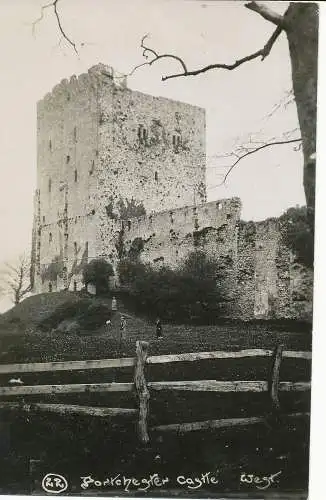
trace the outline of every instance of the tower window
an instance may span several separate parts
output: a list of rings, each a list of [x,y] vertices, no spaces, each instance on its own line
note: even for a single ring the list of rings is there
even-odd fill
[[[158,173],[156,170],[154,175],[155,181],[158,181]]]
[[[77,253],[77,242],[74,242],[74,252],[76,256]]]
[[[74,140],[76,143],[77,139],[77,127],[75,126],[73,132]]]
[[[95,165],[94,159],[93,161],[92,159],[91,168],[89,171],[89,175],[92,175],[94,171]]]
[[[128,230],[131,230],[131,222],[129,219],[127,225],[128,223]]]
[[[42,219],[43,223],[45,223],[45,216],[43,216]]]
[[[52,184],[51,178],[50,180],[49,178],[48,184],[48,188],[49,194],[51,192]]]
[[[52,233],[50,231],[49,236],[49,243],[51,243],[53,239]]]
[[[51,294],[52,291],[52,283],[49,283],[48,285],[48,289]]]
[[[74,291],[77,291],[77,283],[75,280],[73,283],[73,287]]]
[[[70,161],[70,157],[68,154],[66,157],[66,163],[68,164]]]
[[[75,169],[74,174],[74,181],[77,182],[78,180],[78,174],[77,169]]]
[[[175,149],[179,148],[181,145],[181,136],[178,132],[177,134],[173,134],[172,139],[172,143]]]
[[[49,143],[49,149],[52,153],[52,142],[50,138]]]
[[[146,144],[148,137],[148,132],[146,128],[142,125],[139,125],[138,130],[138,138],[140,143],[142,144]]]

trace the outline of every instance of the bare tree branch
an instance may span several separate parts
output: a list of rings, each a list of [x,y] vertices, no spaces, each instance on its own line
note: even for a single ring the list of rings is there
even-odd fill
[[[240,156],[236,154],[233,155],[237,157],[237,159],[228,169],[221,183],[215,186],[211,186],[209,189],[215,188],[225,184],[226,181],[228,177],[232,171],[238,164],[238,163],[246,157],[266,148],[271,147],[278,145],[282,145],[287,144],[301,142],[303,138],[296,138],[294,139],[284,140],[280,140],[273,142],[269,142],[255,148],[249,149],[244,153]]]
[[[5,266],[0,275],[0,295],[9,295],[12,297],[12,301],[17,304],[31,291],[30,272],[30,259],[24,255],[21,255],[16,262],[12,264],[6,262]]]
[[[58,10],[57,3],[58,5],[59,0],[53,0],[53,1],[49,3],[42,6],[41,8],[41,12],[40,17],[33,22],[32,25],[33,35],[35,32],[35,28],[37,24],[43,20],[44,16],[44,11],[47,9],[52,7],[54,12],[57,24],[60,32],[62,36],[67,42],[68,44],[72,46],[76,54],[78,54],[78,51],[76,45],[68,36],[64,30],[62,25],[60,16]]]
[[[245,3],[245,7],[259,14],[265,19],[274,24],[283,28],[284,28],[284,16],[281,15],[273,11],[273,10],[259,2],[258,2],[253,1],[246,4]]]
[[[34,36],[35,34],[35,29],[37,24],[43,20],[44,16],[44,11],[48,8],[53,6],[53,2],[47,4],[42,6],[41,8],[41,12],[40,17],[35,20],[32,24],[32,30]]]
[[[147,60],[151,55],[153,58],[137,66],[130,72],[128,76],[132,75],[136,69],[146,65],[150,66],[161,59],[167,58],[176,60],[181,65],[183,72],[161,77],[163,82],[169,79],[181,77],[195,76],[202,73],[215,69],[233,70],[245,63],[260,57],[263,61],[268,56],[274,44],[281,33],[283,28],[278,26],[263,48],[230,64],[226,64],[220,63],[212,64],[196,70],[188,70],[184,61],[178,56],[171,54],[160,54],[153,49],[145,45],[145,40],[149,35],[145,35],[141,41],[141,47],[143,50],[143,55]]]
[[[78,54],[77,47],[76,49],[76,44],[69,38],[63,29],[60,18],[57,8],[57,5],[59,0],[54,0],[53,5],[55,14],[59,29],[61,33],[64,38],[73,48],[76,54]]]

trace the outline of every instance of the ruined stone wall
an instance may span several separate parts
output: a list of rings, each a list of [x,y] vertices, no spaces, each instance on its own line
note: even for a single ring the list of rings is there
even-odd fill
[[[313,272],[296,262],[295,255],[282,242],[278,219],[269,219],[258,223],[248,222],[239,224],[236,292],[237,298],[232,315],[241,319],[283,319],[312,320]]]
[[[240,200],[236,199],[227,199],[216,202],[212,202],[196,206],[188,206],[130,220],[124,222],[124,258],[132,257],[138,244],[141,243],[142,249],[139,255],[141,261],[159,265],[163,264],[175,268],[186,258],[188,254],[196,249],[204,250],[209,256],[224,255],[234,259],[236,242],[235,237],[237,223],[239,219],[241,207]]]
[[[224,290],[221,307],[221,316],[243,320],[262,319],[287,319],[312,320],[312,292],[313,278],[312,271],[297,263],[293,254],[282,242],[277,218],[259,222],[240,222],[240,200],[230,199],[155,214],[151,216],[125,221],[123,227],[123,257],[128,258],[138,258],[143,262],[158,266],[162,264],[177,268],[192,251],[201,250],[216,260],[219,273],[222,277]]]

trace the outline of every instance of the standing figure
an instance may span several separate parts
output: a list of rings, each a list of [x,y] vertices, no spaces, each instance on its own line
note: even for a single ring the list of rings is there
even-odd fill
[[[124,316],[122,314],[120,322],[120,339],[121,341],[123,337],[124,339],[124,336],[126,328],[126,320]]]
[[[162,324],[160,318],[157,318],[156,323],[156,335],[158,339],[162,339],[163,337],[162,328]]]
[[[117,301],[114,295],[112,298],[111,308],[112,314],[113,316],[116,313],[117,309]]]

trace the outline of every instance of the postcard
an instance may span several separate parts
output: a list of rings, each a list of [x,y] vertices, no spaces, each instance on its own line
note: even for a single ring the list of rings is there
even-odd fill
[[[48,0],[2,0],[0,7],[2,74],[0,100],[5,122],[1,133],[0,268],[0,494],[172,498],[285,498],[304,499],[308,498],[314,268],[316,136],[319,5],[313,2],[255,2],[204,0]]]

